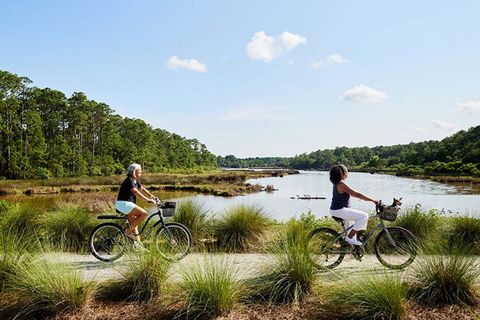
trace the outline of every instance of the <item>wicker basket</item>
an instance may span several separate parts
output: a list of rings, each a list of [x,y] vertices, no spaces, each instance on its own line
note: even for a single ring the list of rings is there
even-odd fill
[[[174,215],[175,213],[176,206],[176,202],[165,202],[162,206],[162,213],[164,217],[170,217]]]
[[[391,221],[395,221],[398,215],[400,208],[399,206],[386,206],[380,213],[379,211],[379,216],[382,220]]]

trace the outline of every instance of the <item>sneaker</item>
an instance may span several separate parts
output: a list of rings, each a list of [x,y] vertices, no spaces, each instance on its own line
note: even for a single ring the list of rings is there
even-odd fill
[[[356,237],[351,238],[347,237],[346,238],[346,242],[352,245],[359,246],[363,245],[362,244],[362,242],[358,241],[356,238]]]

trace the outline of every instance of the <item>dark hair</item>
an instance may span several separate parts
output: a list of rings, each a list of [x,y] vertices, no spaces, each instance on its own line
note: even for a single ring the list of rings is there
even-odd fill
[[[335,184],[341,181],[343,176],[348,172],[346,167],[343,165],[333,165],[330,170],[330,181]]]

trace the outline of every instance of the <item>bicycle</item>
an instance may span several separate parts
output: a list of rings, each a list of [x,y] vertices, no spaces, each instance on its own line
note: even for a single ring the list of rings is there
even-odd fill
[[[157,198],[155,198],[156,208],[157,211],[149,216],[138,234],[143,236],[146,239],[150,239],[150,235],[156,230],[155,235],[153,240],[155,247],[164,258],[170,261],[176,261],[181,259],[187,255],[191,247],[192,241],[192,236],[190,230],[182,224],[175,222],[171,222],[165,223],[165,217],[170,217],[174,215],[176,202],[165,202],[165,205]],[[126,236],[124,232],[125,228],[131,228],[126,215],[101,215],[96,218],[103,220],[125,220],[124,228],[119,223],[111,222],[105,222],[95,227],[92,231],[89,238],[89,247],[91,252],[97,259],[107,262],[111,262],[120,258],[129,246],[143,245]],[[153,225],[149,226],[150,220],[158,216],[158,220]]]
[[[343,219],[335,217],[331,217],[341,224],[343,231],[339,233],[333,229],[324,227],[318,228],[310,232],[307,239],[307,247],[310,260],[314,266],[320,269],[333,269],[341,263],[347,253],[351,253],[353,257],[360,261],[365,253],[364,249],[367,243],[373,236],[377,230],[381,229],[380,233],[376,236],[374,245],[376,257],[382,265],[391,269],[402,269],[408,266],[414,261],[417,251],[417,244],[414,235],[409,231],[401,227],[393,226],[386,227],[383,220],[395,222],[400,206],[386,206],[380,201],[376,206],[376,215],[372,217],[381,220],[369,233],[363,236],[358,235],[362,245],[358,246],[351,245],[346,242],[345,238],[353,226],[346,228]]]

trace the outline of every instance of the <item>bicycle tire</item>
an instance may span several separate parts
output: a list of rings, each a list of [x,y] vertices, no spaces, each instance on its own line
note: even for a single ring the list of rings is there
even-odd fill
[[[408,267],[415,259],[417,251],[416,241],[414,235],[409,231],[401,227],[388,227],[379,233],[375,240],[375,251],[378,261],[383,265],[391,269],[402,269]],[[392,244],[388,238],[387,231],[395,243],[395,245]]]
[[[155,244],[156,248],[159,252],[166,260],[173,261],[177,261],[182,259],[188,254],[192,244],[192,237],[190,231],[187,227],[179,223],[173,222],[165,224],[165,226],[158,229],[155,236]]]
[[[124,234],[124,232],[121,226],[115,223],[107,222],[99,225],[94,228],[91,233],[88,241],[90,252],[98,259],[105,262],[111,262],[117,260],[125,253],[126,245],[129,240]],[[110,254],[114,252],[116,254]]]
[[[346,253],[348,245],[338,232],[332,229],[321,227],[323,228],[318,228],[310,232],[307,238],[307,250],[309,259],[314,266],[319,269],[332,269],[339,265],[343,260]]]

